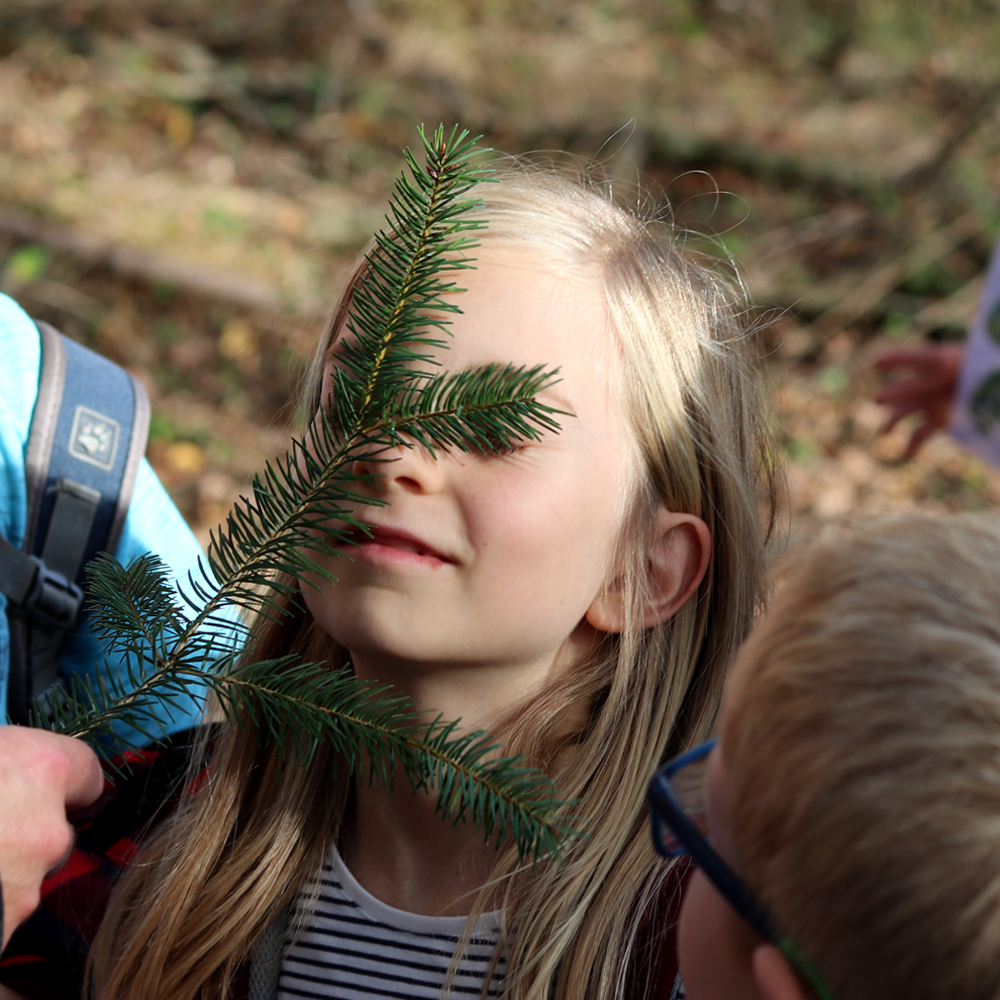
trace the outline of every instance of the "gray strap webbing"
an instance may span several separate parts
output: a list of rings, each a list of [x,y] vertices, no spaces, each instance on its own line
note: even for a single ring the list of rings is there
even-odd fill
[[[30,594],[39,569],[36,561],[10,544],[7,540],[0,536],[0,593],[17,604],[22,605]]]
[[[685,1000],[686,994],[683,979],[680,971],[678,971],[673,984],[670,995],[670,1000]]]
[[[35,624],[29,624],[30,644],[32,697],[37,698],[48,693],[59,678],[59,659],[66,636],[54,630]],[[42,715],[48,718],[50,714],[43,701],[38,704],[42,711]]]
[[[252,947],[250,964],[248,1000],[272,1000],[276,997],[282,958],[285,951],[289,929],[291,924],[292,907],[288,906],[268,926]]]
[[[133,494],[136,479],[140,463],[145,454],[151,418],[151,408],[149,398],[144,386],[135,376],[130,376],[134,397],[134,410],[132,431],[125,465],[119,487],[118,499],[114,517],[105,545],[106,552],[114,553],[117,549]]]
[[[41,557],[45,567],[72,582],[78,575],[101,494],[97,491],[64,478],[56,485],[56,497]],[[59,678],[59,657],[66,634],[43,624],[33,623],[30,632],[30,645],[32,664],[32,691],[34,698],[44,694]]]
[[[41,558],[21,552],[0,536],[0,593],[7,597],[16,614],[40,623],[49,628],[65,632],[71,629],[77,621],[83,597],[81,590],[71,579],[47,567]]]
[[[46,566],[70,580],[75,579],[79,572],[96,511],[101,498],[100,492],[70,480],[61,479],[56,486],[56,499],[41,557]]]
[[[49,324],[39,323],[42,362],[38,394],[33,412],[30,434],[25,459],[27,506],[24,549],[29,552],[34,538],[44,494],[66,377],[66,359],[62,336]]]

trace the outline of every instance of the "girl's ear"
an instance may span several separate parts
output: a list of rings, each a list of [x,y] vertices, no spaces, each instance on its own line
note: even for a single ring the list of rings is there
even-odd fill
[[[780,950],[772,944],[762,944],[755,948],[752,957],[752,965],[755,984],[762,1000],[816,1000],[816,995],[812,989],[806,985]]]
[[[643,626],[649,628],[668,620],[697,590],[708,568],[712,546],[709,528],[702,519],[690,514],[661,510],[656,518],[647,552],[647,596],[642,619]],[[625,612],[622,590],[618,583],[614,582],[598,596],[585,614],[586,621],[601,632],[619,633],[625,628]]]

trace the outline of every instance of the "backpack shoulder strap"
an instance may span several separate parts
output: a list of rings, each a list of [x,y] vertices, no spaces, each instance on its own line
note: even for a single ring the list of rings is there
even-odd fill
[[[63,336],[46,324],[40,322],[44,359],[49,351],[55,356],[61,347],[64,360],[62,392],[57,410],[54,401],[47,403],[58,416],[40,413],[41,395],[34,414],[28,450],[31,454],[36,419],[40,420],[40,436],[52,434],[44,469],[40,461],[34,471],[35,520],[30,529],[33,545],[28,551],[63,564],[51,566],[82,585],[84,566],[100,551],[113,551],[117,546],[131,498],[138,466],[146,447],[150,414],[148,397],[141,383],[115,364]],[[65,527],[60,509],[64,494],[79,499],[81,495],[92,498],[94,507],[89,534],[77,535],[79,523],[72,521]],[[74,567],[60,544],[65,540],[81,550]],[[39,452],[44,455],[46,443],[40,442]]]
[[[59,657],[66,637],[78,624],[86,565],[101,551],[114,551],[120,537],[148,434],[150,406],[143,385],[118,366],[63,336],[48,324],[38,323],[42,349],[41,377],[26,450],[27,507],[26,530],[21,551],[0,545],[0,592],[7,594],[11,633],[11,665],[7,708],[14,721],[26,721],[30,700],[47,691],[58,678]]]

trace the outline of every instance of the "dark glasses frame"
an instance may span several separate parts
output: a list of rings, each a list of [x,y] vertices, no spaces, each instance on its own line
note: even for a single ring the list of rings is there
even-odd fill
[[[833,1000],[830,992],[818,971],[800,952],[791,940],[779,933],[765,908],[730,867],[717,853],[684,809],[672,785],[672,779],[687,766],[704,761],[718,742],[713,738],[674,758],[656,772],[648,787],[648,798],[651,810],[653,843],[660,855],[666,858],[689,856],[738,915],[762,937],[777,947],[809,984],[822,1000]],[[663,838],[663,827],[669,828],[680,847],[670,850]]]

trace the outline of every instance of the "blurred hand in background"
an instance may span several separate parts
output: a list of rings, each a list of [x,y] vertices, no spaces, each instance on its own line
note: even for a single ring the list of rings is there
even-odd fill
[[[905,453],[907,458],[913,458],[923,444],[933,433],[947,425],[965,350],[964,343],[925,344],[918,347],[895,350],[880,355],[875,362],[876,369],[891,378],[875,397],[877,403],[889,407],[891,412],[882,432],[887,433],[902,419],[914,413],[923,418],[912,434]]]

